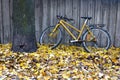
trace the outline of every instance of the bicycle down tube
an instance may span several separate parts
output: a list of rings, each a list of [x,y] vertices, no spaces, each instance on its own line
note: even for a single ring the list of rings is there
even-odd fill
[[[64,28],[72,37],[73,39],[78,41],[82,34],[86,25],[87,21],[87,19],[86,19],[83,25],[81,30],[78,29],[68,23],[63,20],[60,21],[60,23]],[[76,38],[74,35],[67,27],[68,26],[78,32],[79,32],[79,34]],[[67,26],[66,27],[66,25],[67,25]]]

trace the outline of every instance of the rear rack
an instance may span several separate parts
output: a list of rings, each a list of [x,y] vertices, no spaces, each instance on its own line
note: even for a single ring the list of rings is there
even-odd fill
[[[100,28],[105,27],[105,24],[91,24],[88,26],[93,27],[99,27]]]

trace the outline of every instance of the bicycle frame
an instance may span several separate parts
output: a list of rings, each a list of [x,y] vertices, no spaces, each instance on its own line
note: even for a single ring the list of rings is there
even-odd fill
[[[78,29],[73,26],[65,21],[64,20],[60,20],[59,22],[55,27],[52,32],[54,32],[61,26],[67,31],[69,35],[71,35],[72,38],[77,41],[79,40],[85,28],[89,31],[90,34],[94,37],[93,33],[91,32],[89,27],[86,25],[88,20],[88,19],[86,19],[83,24],[81,30]],[[76,38],[74,35],[70,30],[70,29],[67,28],[69,27],[73,29],[78,32],[79,32],[79,34]],[[51,34],[50,33],[50,35],[51,35]]]

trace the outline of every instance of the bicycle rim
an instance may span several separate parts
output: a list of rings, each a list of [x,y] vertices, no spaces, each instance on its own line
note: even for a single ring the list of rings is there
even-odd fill
[[[40,44],[42,45],[46,45],[52,49],[56,48],[60,43],[62,39],[62,36],[61,31],[58,27],[58,31],[57,29],[54,33],[51,31],[53,31],[54,27],[49,27],[45,29],[42,33],[40,39]],[[51,35],[50,36],[51,33],[53,34]]]
[[[106,49],[107,50],[110,47],[110,44],[111,44],[111,39],[110,39],[110,35],[108,34],[108,32],[102,29],[99,28],[93,28],[93,29],[91,29],[91,31],[95,37],[95,40],[92,40],[90,41],[90,40],[88,40],[88,34],[90,33],[87,31],[84,33],[84,35],[83,35],[83,41],[85,41],[83,42],[83,46],[87,52],[88,51],[88,52],[94,52],[99,50],[103,50]],[[90,35],[89,37],[91,37]],[[90,38],[89,39],[90,39]]]

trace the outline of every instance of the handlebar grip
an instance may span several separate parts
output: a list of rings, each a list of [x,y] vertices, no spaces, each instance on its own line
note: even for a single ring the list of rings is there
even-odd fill
[[[74,21],[74,19],[69,19],[70,21]]]
[[[56,17],[59,19],[64,19],[66,21],[74,21],[74,19],[65,17],[66,16],[62,17],[64,16],[57,15]]]
[[[61,17],[62,16],[56,15],[56,16],[59,20]]]

